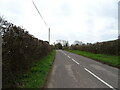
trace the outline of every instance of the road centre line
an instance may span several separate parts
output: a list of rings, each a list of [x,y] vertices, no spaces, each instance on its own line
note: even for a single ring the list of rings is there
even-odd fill
[[[63,51],[61,52],[64,54],[65,54]]]
[[[76,60],[72,59],[72,61],[73,61],[77,64],[79,64]]]
[[[65,55],[68,55],[63,52],[62,53]]]
[[[79,64],[77,61],[72,58],[72,60],[73,61],[77,64]],[[66,54],[63,52],[68,58],[71,58],[71,57]]]
[[[85,70],[96,78],[106,85],[110,88],[112,88],[113,90],[117,90],[116,89],[106,82],[100,78],[96,75],[86,68],[84,68]]]
[[[71,58],[69,55],[68,58]]]
[[[62,50],[61,52],[66,55]]]
[[[86,68],[84,68],[86,71],[96,78],[103,83],[110,88],[114,90],[117,90],[115,88],[100,78],[96,75]],[[72,59],[72,61],[73,61],[77,64],[79,64],[77,61],[72,58]],[[66,54],[63,52],[61,53],[65,54],[68,58],[71,58],[71,57]]]

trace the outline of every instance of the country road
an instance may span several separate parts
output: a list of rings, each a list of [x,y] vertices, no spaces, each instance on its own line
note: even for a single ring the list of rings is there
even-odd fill
[[[82,56],[65,51],[61,50],[57,50],[56,53],[56,55],[52,70],[49,77],[47,84],[47,88],[111,88],[111,90],[118,90],[118,69],[101,63],[90,59]]]

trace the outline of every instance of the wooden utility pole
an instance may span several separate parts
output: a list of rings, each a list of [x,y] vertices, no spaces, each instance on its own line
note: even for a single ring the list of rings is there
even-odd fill
[[[32,2],[35,8],[40,16],[44,22],[46,26],[48,29],[48,41],[50,45],[50,29],[42,16],[37,7],[33,1],[33,0],[32,1]]]
[[[49,29],[49,34],[48,32],[49,36],[48,34],[49,45],[50,43],[50,27]]]

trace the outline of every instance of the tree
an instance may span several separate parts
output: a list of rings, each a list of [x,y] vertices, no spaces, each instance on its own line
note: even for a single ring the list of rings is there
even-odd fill
[[[61,43],[57,43],[56,45],[55,43],[55,48],[58,49],[62,49],[63,48]]]
[[[81,45],[84,44],[80,41],[76,41],[78,40],[74,41],[74,45]]]
[[[67,48],[69,46],[69,42],[67,41],[65,45]]]
[[[63,47],[67,45],[68,46],[69,45],[68,41],[64,40],[57,40],[56,39],[57,43],[61,43]]]

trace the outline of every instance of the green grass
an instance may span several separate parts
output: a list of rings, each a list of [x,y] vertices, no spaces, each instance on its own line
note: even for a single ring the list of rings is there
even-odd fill
[[[31,68],[30,71],[23,75],[23,78],[20,80],[21,81],[19,82],[23,84],[19,87],[22,88],[40,88],[44,87],[47,77],[48,74],[51,68],[54,58],[56,52],[54,51],[53,50],[50,54],[42,59],[35,63],[34,64]]]
[[[120,56],[115,56],[102,54],[95,54],[88,52],[75,50],[64,50],[67,51],[81,55],[87,57],[101,62],[112,66],[120,68],[120,64],[118,60],[120,59]]]

